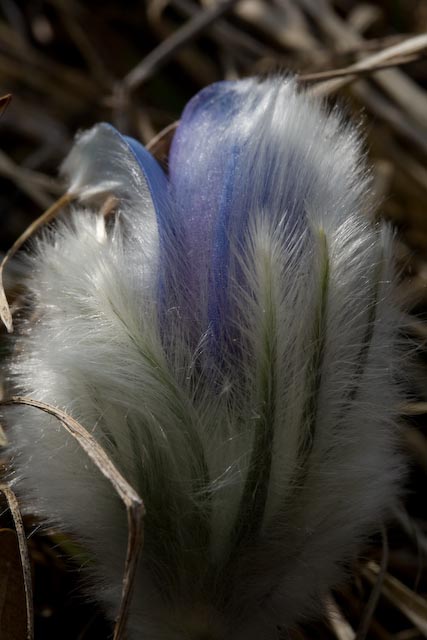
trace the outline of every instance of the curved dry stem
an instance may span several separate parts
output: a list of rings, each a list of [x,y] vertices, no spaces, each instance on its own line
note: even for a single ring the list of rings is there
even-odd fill
[[[306,80],[325,80],[313,87],[310,91],[311,95],[327,95],[337,90],[356,79],[361,75],[372,73],[376,71],[390,67],[397,66],[416,60],[420,59],[427,47],[427,34],[422,34],[405,39],[399,43],[368,56],[344,69],[329,72],[329,79],[321,78],[305,77]]]
[[[156,159],[160,160],[164,157],[167,157],[169,155],[169,151],[175,132],[178,127],[180,121],[179,120],[172,123],[159,132],[158,134],[154,136],[146,146],[146,148]]]
[[[326,600],[326,609],[328,616],[328,621],[334,634],[338,640],[355,640],[355,634],[352,627],[348,621],[344,616],[332,593],[329,594]]]
[[[0,405],[24,405],[36,408],[56,418],[71,436],[75,438],[82,448],[104,476],[109,480],[126,507],[128,523],[128,539],[122,587],[121,600],[114,631],[114,640],[122,640],[125,636],[125,631],[135,580],[136,571],[143,544],[143,528],[144,506],[143,501],[117,469],[96,439],[79,423],[65,412],[49,404],[26,397],[16,396],[0,401]]]
[[[372,590],[365,608],[363,612],[362,618],[356,633],[355,640],[365,640],[367,637],[374,613],[381,595],[388,564],[389,555],[389,551],[387,534],[384,524],[382,530],[382,553],[380,569],[376,581]]]
[[[420,54],[414,54],[398,56],[390,60],[379,62],[367,68],[354,68],[354,65],[344,68],[333,69],[325,71],[303,74],[297,77],[299,82],[307,83],[310,82],[320,82],[342,78],[345,78],[350,81],[355,80],[359,77],[369,75],[376,72],[398,66],[402,66],[420,60],[423,56]]]
[[[12,96],[11,94],[7,94],[1,97],[0,98],[0,117],[4,112],[5,110],[8,106],[12,98]]]
[[[70,203],[77,195],[67,192],[55,202],[40,216],[31,224],[24,231],[13,244],[12,247],[8,250],[0,264],[0,317],[6,328],[10,334],[13,330],[13,323],[12,316],[3,285],[3,271],[7,263],[30,237],[42,226],[54,218],[64,206]]]
[[[107,198],[100,208],[99,213],[105,220],[114,214],[117,208],[119,201],[117,197],[111,194]]]
[[[17,536],[23,576],[26,603],[27,629],[27,640],[33,640],[34,636],[34,619],[33,602],[32,583],[31,568],[27,542],[22,518],[17,498],[11,488],[4,484],[0,484],[0,491],[4,494],[13,518]]]
[[[223,0],[213,5],[202,9],[168,37],[161,42],[132,69],[123,79],[122,83],[125,93],[133,92],[137,89],[170,60],[175,54],[179,50],[197,37],[227,12],[230,11],[239,0]]]

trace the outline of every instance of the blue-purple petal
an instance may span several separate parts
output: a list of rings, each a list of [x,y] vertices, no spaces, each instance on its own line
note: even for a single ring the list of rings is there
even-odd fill
[[[187,301],[202,323],[201,330],[208,328],[218,340],[227,332],[227,323],[231,319],[227,290],[231,264],[231,245],[237,247],[244,242],[248,220],[253,212],[265,210],[279,222],[285,214],[288,218],[287,228],[297,228],[304,219],[304,208],[300,192],[298,200],[295,183],[283,181],[283,172],[287,170],[283,163],[283,141],[276,141],[274,123],[268,120],[275,114],[277,125],[277,86],[252,80],[216,83],[203,90],[192,99],[185,109],[172,145],[169,162],[170,170],[170,191],[176,210],[177,219],[175,223],[188,259],[187,272],[185,276]],[[286,149],[287,157],[292,159],[292,149]]]

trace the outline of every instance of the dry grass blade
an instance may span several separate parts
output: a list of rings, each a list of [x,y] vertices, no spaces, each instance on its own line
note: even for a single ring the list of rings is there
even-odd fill
[[[155,137],[154,136],[146,146],[147,150],[150,151],[153,156],[160,160],[164,157],[167,157],[168,155],[171,143],[176,130],[179,124],[179,120],[171,124],[158,133]]]
[[[410,55],[397,57],[392,60],[378,63],[367,68],[362,68],[355,70],[353,65],[343,68],[302,75],[298,76],[298,80],[301,82],[317,82],[335,79],[338,78],[345,78],[348,80],[352,80],[359,76],[365,76],[371,73],[393,67],[408,64],[420,60],[421,56],[420,54],[412,54]]]
[[[389,556],[389,551],[387,533],[384,526],[382,529],[382,553],[381,562],[375,583],[363,613],[355,638],[355,640],[364,640],[367,638],[372,619],[380,597],[383,587],[387,569]]]
[[[427,402],[410,402],[412,403],[407,403],[400,406],[400,414],[407,416],[416,416],[423,415],[427,414]]]
[[[338,605],[332,595],[330,594],[327,601],[327,609],[329,622],[334,633],[338,640],[355,640],[355,634],[353,629],[349,623],[342,614]]]
[[[235,5],[239,0],[223,0],[213,6],[199,12],[168,38],[162,42],[133,69],[124,77],[123,84],[127,91],[134,90],[150,77],[162,66],[183,46],[192,40]]]
[[[1,426],[0,427],[0,448],[7,446],[8,442],[7,438]]]
[[[345,68],[330,72],[330,79],[324,84],[316,86],[315,94],[327,94],[337,90],[356,79],[360,75],[364,75],[401,64],[405,64],[421,57],[421,53],[427,49],[427,34],[423,34],[406,40],[396,45],[391,46]],[[309,74],[308,80],[317,80],[312,77],[321,74]]]
[[[113,83],[113,79],[92,41],[90,33],[85,30],[78,18],[78,13],[73,3],[65,2],[62,0],[56,0],[51,3],[56,5],[58,10],[61,12],[61,16],[68,31],[74,43],[85,60],[93,78],[101,88],[110,88]],[[84,13],[82,16],[84,22]]]
[[[5,110],[8,106],[10,102],[12,97],[11,94],[7,94],[1,97],[0,98],[0,116],[2,115]]]
[[[100,471],[111,483],[126,507],[128,522],[128,541],[124,571],[121,600],[114,631],[114,640],[123,640],[125,636],[127,619],[133,590],[137,566],[143,543],[143,526],[144,506],[142,500],[120,473],[95,438],[81,425],[74,419],[63,411],[48,404],[26,397],[15,397],[0,401],[0,405],[24,405],[36,408],[56,418],[71,436],[76,439],[79,444]]]
[[[52,202],[52,198],[48,193],[54,191],[56,186],[53,179],[39,172],[20,166],[13,161],[4,151],[0,150],[0,176],[9,179],[14,183],[32,200],[40,207],[44,209],[48,208]]]
[[[362,80],[354,85],[353,91],[357,96],[375,115],[383,120],[398,134],[404,138],[417,148],[427,155],[427,130],[410,118],[404,116],[404,112],[377,90],[369,85],[366,81]],[[325,86],[327,83],[316,85],[315,89]],[[387,73],[391,73],[390,69]]]
[[[389,574],[385,574],[383,584],[382,593],[394,606],[402,612],[423,635],[427,637],[427,604],[425,600],[393,576]],[[363,574],[371,583],[375,583],[381,570],[379,566],[375,562],[371,562],[363,569]]]
[[[427,439],[421,431],[416,426],[408,427],[402,431],[403,436],[402,443],[409,458],[412,464],[425,474],[427,473]]]
[[[416,36],[406,39],[399,43],[384,49],[362,60],[355,64],[360,68],[364,67],[366,68],[389,61],[395,58],[417,54],[427,49],[427,34],[421,34],[423,35]]]
[[[117,208],[119,201],[114,195],[109,195],[105,201],[102,205],[99,211],[99,215],[104,218],[108,218],[114,214]],[[105,234],[105,228],[104,231]]]
[[[403,109],[408,125],[412,121],[425,129],[427,122],[427,95],[421,86],[398,68],[377,73],[374,80],[396,105]],[[363,48],[367,41],[345,20],[333,11],[331,4],[326,0],[300,0],[300,3],[309,14],[316,22],[320,30],[328,40],[333,42],[335,47],[347,50],[349,46]],[[427,34],[422,35],[407,39],[359,62],[357,66],[364,64],[375,64],[386,59],[419,51],[425,48],[425,41]],[[313,90],[314,95],[326,95],[353,81],[353,78],[326,81],[323,85],[317,85]],[[360,95],[359,87],[361,83],[356,83],[358,98],[366,102],[366,95]],[[404,114],[399,114],[400,119]]]
[[[412,517],[411,518],[405,509],[402,504],[401,506],[396,506],[393,510],[393,514],[396,521],[401,527],[402,529],[413,543],[419,554],[422,554],[427,559],[427,537],[421,528]]]
[[[0,483],[0,490],[5,496],[13,518],[18,539],[19,550],[23,574],[26,603],[27,625],[27,640],[33,640],[34,636],[34,619],[33,604],[32,581],[30,560],[23,522],[18,501],[13,491],[6,485]]]
[[[8,332],[13,332],[13,323],[12,316],[3,285],[3,272],[5,267],[8,262],[28,239],[42,226],[54,218],[64,206],[70,203],[76,196],[67,192],[54,203],[25,230],[14,243],[5,255],[0,265],[0,317]]]
[[[247,54],[260,58],[274,55],[274,50],[270,48],[256,39],[247,32],[235,27],[227,21],[221,19],[213,24],[207,35],[210,38],[232,51],[234,56],[247,59]],[[191,17],[195,15],[199,10],[199,6],[190,0],[171,0],[171,4],[186,16]]]

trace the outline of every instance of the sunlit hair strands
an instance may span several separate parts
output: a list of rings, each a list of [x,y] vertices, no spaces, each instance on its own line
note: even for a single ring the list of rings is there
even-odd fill
[[[393,500],[400,475],[394,419],[400,395],[394,379],[398,358],[399,311],[395,308],[391,234],[383,223],[373,221],[370,187],[357,132],[340,115],[298,91],[292,78],[214,83],[195,96],[186,107],[171,147],[168,177],[142,145],[102,123],[79,136],[62,168],[72,191],[79,193],[80,203],[52,227],[39,234],[28,262],[28,313],[19,323],[14,356],[9,366],[12,391],[63,408],[93,434],[146,505],[145,538],[129,620],[129,639],[268,640],[319,609],[323,595],[343,576],[343,566],[354,556],[365,536],[377,531]],[[93,560],[90,570],[96,597],[113,617],[119,602],[127,533],[126,512],[108,483],[56,421],[27,406],[3,410],[11,428],[14,473],[11,481],[31,512],[79,539]],[[110,194],[117,198],[117,211],[106,219],[95,203]]]

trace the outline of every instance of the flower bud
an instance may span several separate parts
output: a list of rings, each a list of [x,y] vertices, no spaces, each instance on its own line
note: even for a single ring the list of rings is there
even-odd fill
[[[376,531],[394,498],[400,474],[394,422],[399,393],[394,378],[398,349],[399,313],[393,301],[392,239],[386,224],[372,221],[370,185],[358,136],[336,109],[330,111],[298,90],[292,78],[217,83],[203,90],[187,105],[172,144],[167,177],[145,148],[103,123],[79,136],[62,169],[80,202],[73,212],[39,235],[28,261],[28,315],[22,320],[9,370],[13,391],[62,408],[92,433],[146,505],[145,538],[128,625],[130,639],[277,639],[278,632],[315,613],[328,589],[342,578],[344,568],[366,536]],[[93,559],[94,594],[112,617],[118,606],[127,533],[126,512],[106,480],[54,418],[22,406],[8,411],[14,454],[15,484],[33,514],[77,537]],[[118,197],[117,211],[113,221],[98,213],[97,202],[109,193]]]

